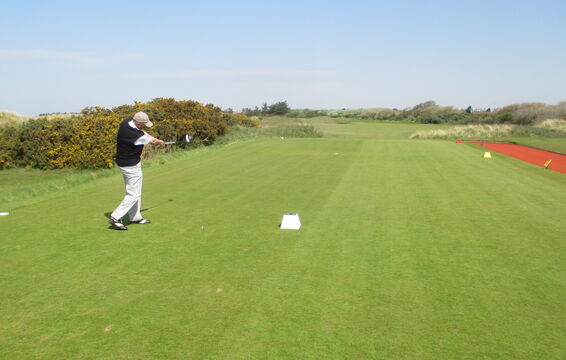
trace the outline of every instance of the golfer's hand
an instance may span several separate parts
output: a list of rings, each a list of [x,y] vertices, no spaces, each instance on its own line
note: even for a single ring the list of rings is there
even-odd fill
[[[151,143],[153,144],[157,144],[164,145],[165,143],[164,141],[156,138],[154,138]]]

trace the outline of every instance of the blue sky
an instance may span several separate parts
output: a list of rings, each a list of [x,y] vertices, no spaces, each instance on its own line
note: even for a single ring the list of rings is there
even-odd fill
[[[285,100],[294,108],[409,107],[427,100],[458,107],[492,108],[519,102],[542,102],[553,104],[566,99],[566,1],[301,1],[2,1],[0,7],[0,108],[30,116],[50,112],[74,112],[88,106],[110,107],[161,97],[173,97],[179,100],[190,99],[236,109]]]

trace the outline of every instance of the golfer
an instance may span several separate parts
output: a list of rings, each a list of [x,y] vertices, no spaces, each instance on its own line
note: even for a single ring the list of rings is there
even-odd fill
[[[137,112],[133,118],[124,120],[119,126],[117,137],[117,148],[115,160],[124,178],[126,194],[123,200],[113,212],[110,217],[109,223],[119,230],[128,230],[121,219],[128,213],[130,223],[143,224],[149,224],[150,220],[143,218],[140,213],[141,207],[142,182],[141,156],[144,145],[149,143],[156,144],[164,144],[164,141],[156,138],[145,132],[145,129],[154,126],[145,112]]]

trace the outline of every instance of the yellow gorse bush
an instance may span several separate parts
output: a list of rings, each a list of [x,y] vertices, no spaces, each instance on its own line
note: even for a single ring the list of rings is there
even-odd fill
[[[193,146],[212,144],[218,136],[225,135],[230,126],[238,125],[252,127],[259,126],[258,122],[240,114],[225,114],[219,108],[212,105],[203,105],[194,101],[179,101],[169,98],[159,98],[146,103],[137,102],[133,105],[123,105],[109,110],[101,107],[85,108],[80,115],[69,117],[41,118],[30,120],[22,124],[7,124],[0,127],[0,169],[12,167],[59,168],[95,168],[112,167],[115,154],[117,129],[120,122],[133,116],[137,111],[147,112],[155,126],[149,132],[162,139],[173,141],[178,140],[186,134],[192,135],[195,140]]]

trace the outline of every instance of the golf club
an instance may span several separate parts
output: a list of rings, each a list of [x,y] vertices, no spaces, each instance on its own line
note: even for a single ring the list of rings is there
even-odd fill
[[[180,143],[178,142],[185,143],[189,143],[191,142],[193,138],[192,136],[187,134],[179,141],[177,141],[165,142],[166,145],[170,145]]]

